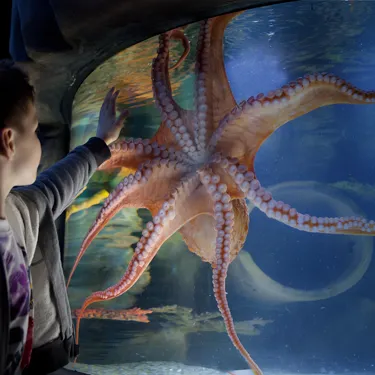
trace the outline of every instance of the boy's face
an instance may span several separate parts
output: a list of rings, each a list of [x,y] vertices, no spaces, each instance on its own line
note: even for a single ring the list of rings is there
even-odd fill
[[[14,185],[17,186],[32,184],[35,180],[37,175],[37,170],[41,157],[41,145],[37,135],[38,121],[35,105],[30,101],[28,105],[26,113],[17,119],[17,124],[13,127],[14,131],[14,150],[13,157],[11,160],[12,165],[11,168],[14,175]]]

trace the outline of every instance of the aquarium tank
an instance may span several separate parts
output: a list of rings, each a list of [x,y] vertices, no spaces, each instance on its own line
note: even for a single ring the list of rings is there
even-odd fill
[[[103,99],[112,86],[120,90],[116,111],[129,110],[119,141],[111,145],[112,157],[100,167],[66,212],[64,266],[74,321],[79,327],[80,356],[70,367],[91,374],[235,374],[287,373],[332,374],[373,372],[375,363],[375,267],[372,260],[375,229],[375,90],[375,3],[371,1],[318,1],[313,0],[272,5],[226,14],[170,30],[123,50],[97,67],[80,86],[72,103],[71,150],[94,136]]]

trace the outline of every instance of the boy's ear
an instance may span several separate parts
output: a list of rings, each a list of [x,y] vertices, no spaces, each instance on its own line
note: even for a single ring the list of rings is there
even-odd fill
[[[15,148],[14,139],[14,131],[10,128],[7,127],[5,128],[0,129],[0,153],[8,159],[11,159],[14,153]]]

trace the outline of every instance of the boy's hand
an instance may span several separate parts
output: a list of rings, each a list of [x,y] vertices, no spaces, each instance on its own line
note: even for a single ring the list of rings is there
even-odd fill
[[[110,89],[105,98],[100,111],[98,126],[96,136],[104,141],[108,145],[117,140],[119,136],[121,130],[123,126],[123,121],[128,115],[128,111],[126,110],[121,113],[116,120],[116,100],[119,94],[119,90],[114,91],[114,87]]]

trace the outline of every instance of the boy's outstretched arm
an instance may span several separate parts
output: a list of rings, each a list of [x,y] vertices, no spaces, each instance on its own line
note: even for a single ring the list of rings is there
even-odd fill
[[[16,239],[19,244],[25,247],[33,286],[34,323],[33,340],[33,353],[29,367],[30,373],[50,373],[65,365],[77,355],[73,334],[73,325],[62,265],[60,247],[54,221],[71,203],[87,183],[99,165],[111,155],[108,145],[118,138],[126,112],[123,112],[117,119],[115,110],[118,93],[111,89],[107,95],[101,108],[96,136],[83,145],[76,148],[63,159],[39,175],[32,185],[14,188],[7,197],[6,206],[6,215]]]
[[[116,119],[116,100],[119,93],[112,88],[107,94],[100,111],[99,121],[96,136],[92,138],[85,144],[77,147],[73,150],[64,158],[60,161],[40,174],[33,185],[16,188],[15,191],[25,198],[31,200],[35,203],[40,215],[46,209],[50,209],[55,220],[71,204],[80,191],[84,188],[95,171],[101,164],[111,156],[108,145],[117,140],[123,125],[123,122],[127,115],[127,111],[122,112]]]

